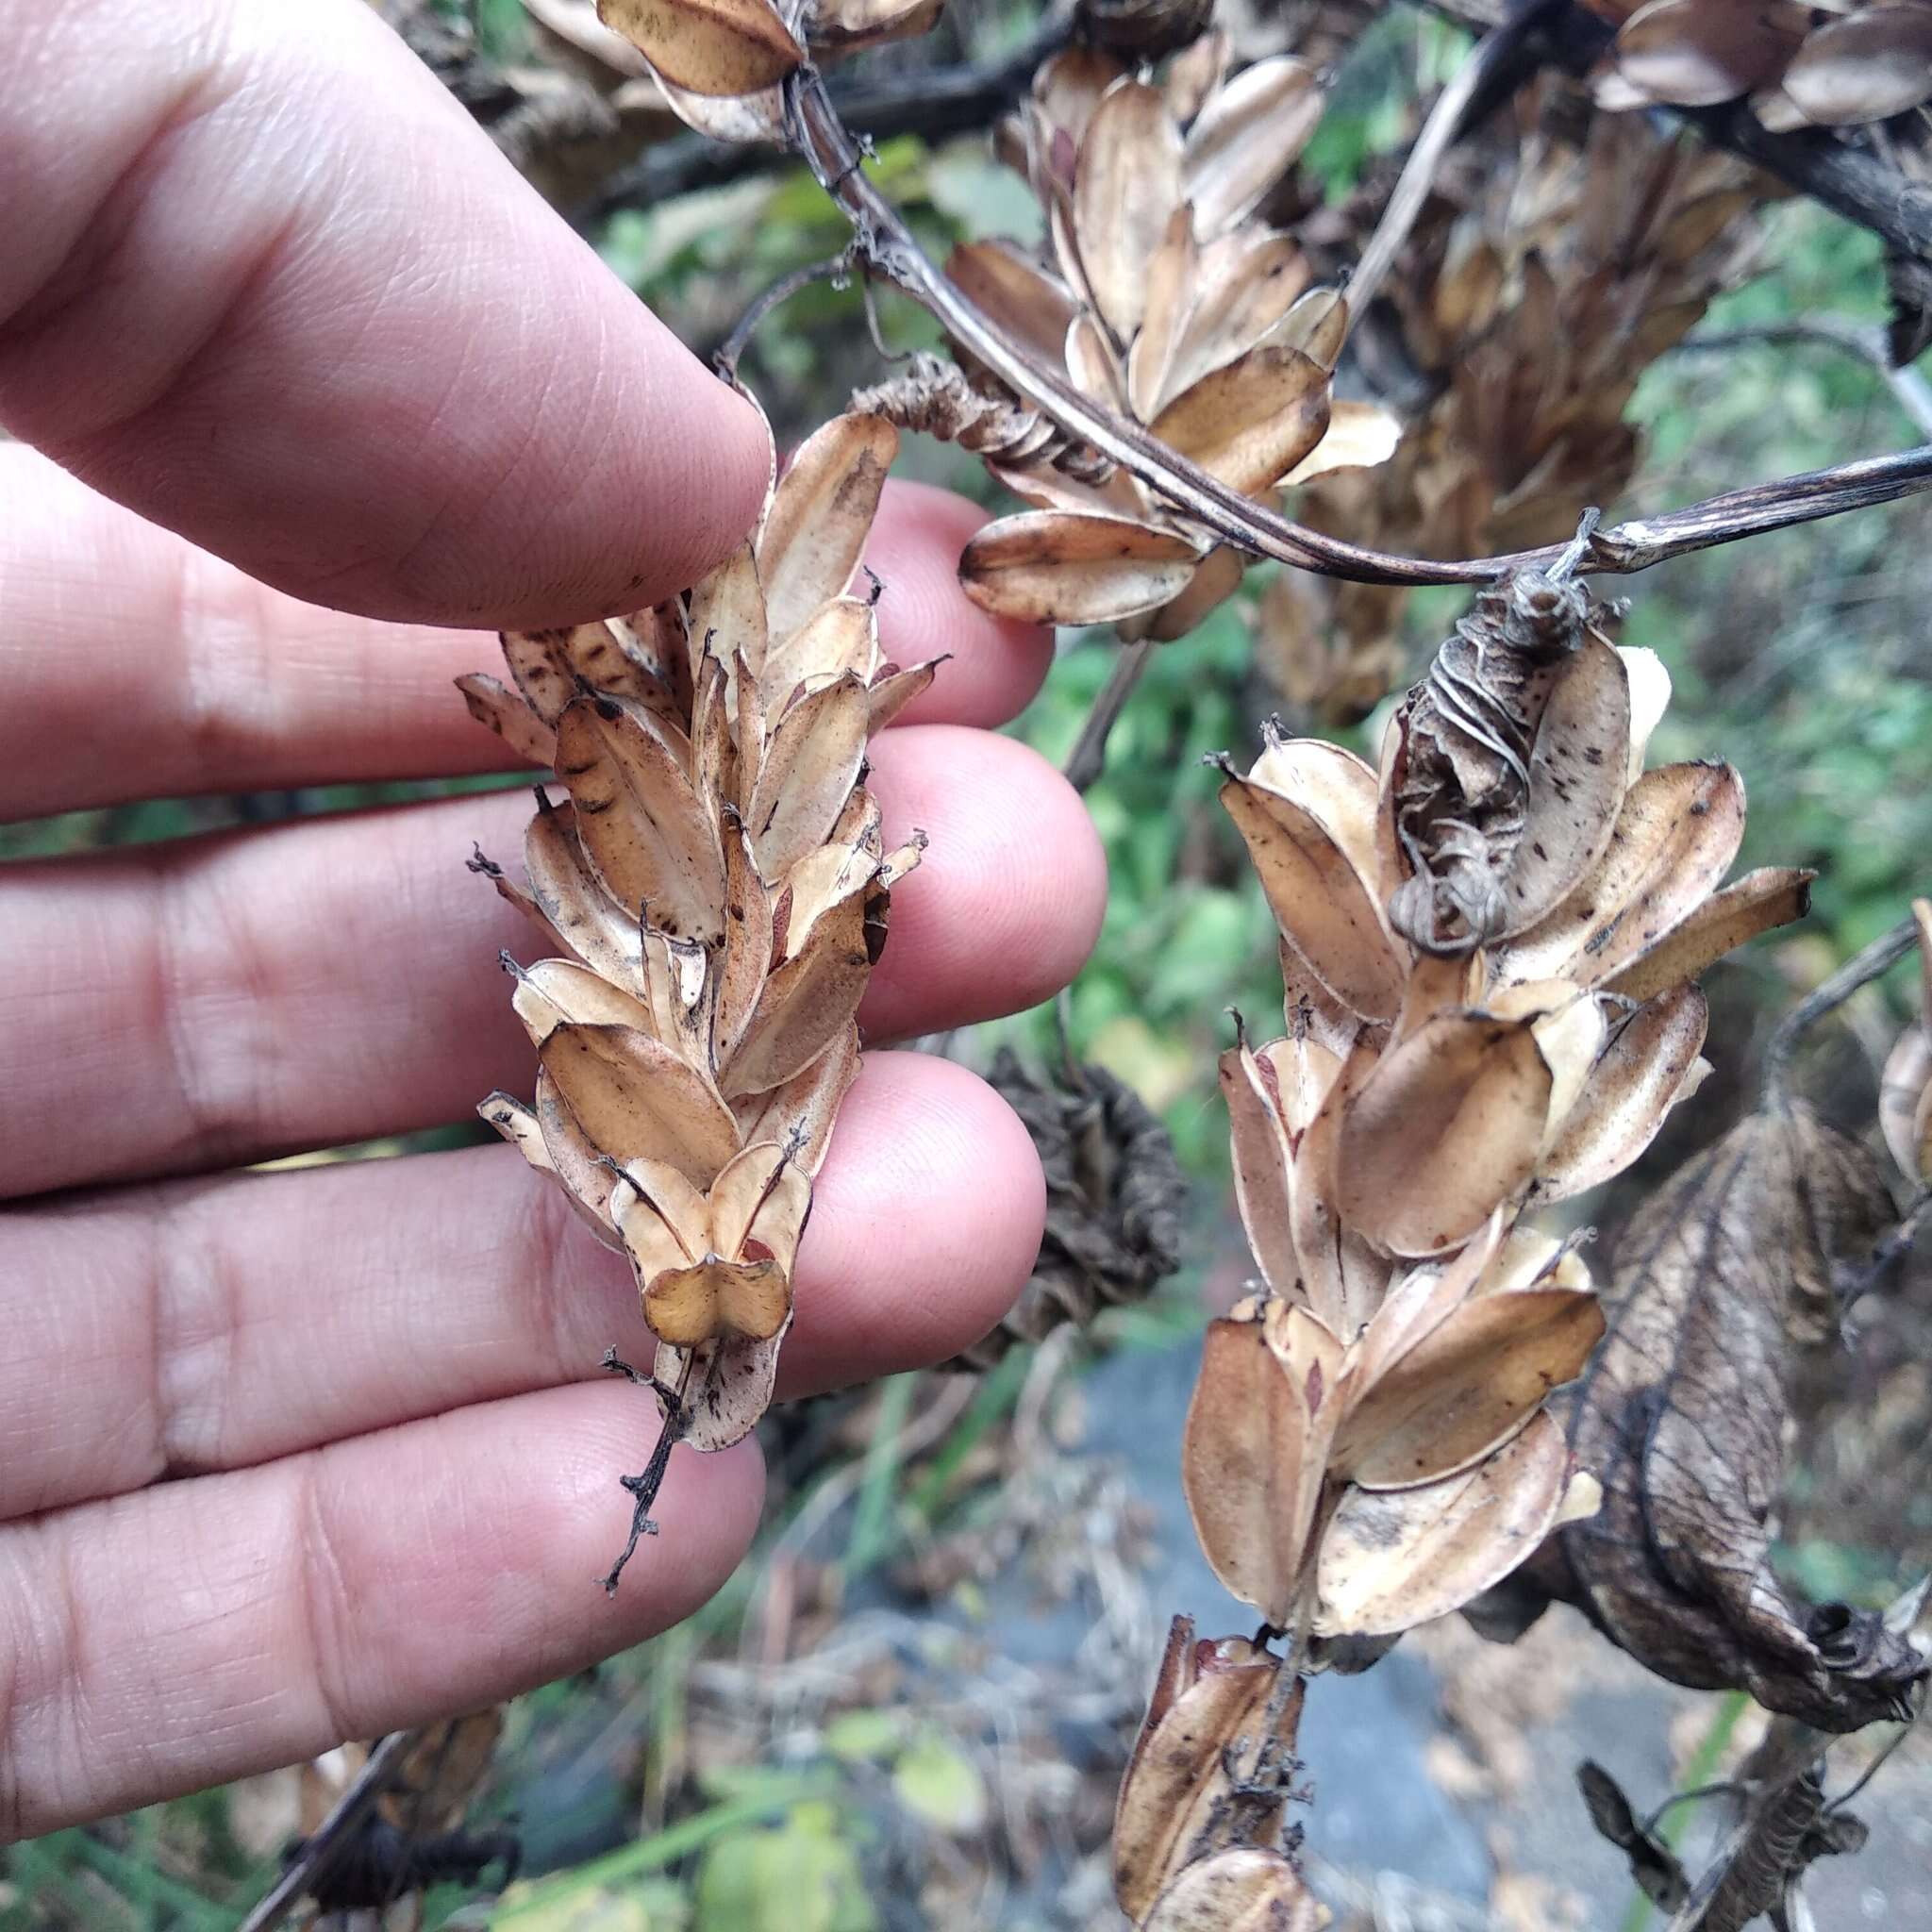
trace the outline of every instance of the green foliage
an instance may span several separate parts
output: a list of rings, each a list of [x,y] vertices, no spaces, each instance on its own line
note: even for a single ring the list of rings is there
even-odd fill
[[[833,1806],[820,1802],[796,1806],[778,1825],[720,1838],[706,1854],[696,1882],[694,1932],[874,1932],[879,1922],[865,1890],[857,1849],[841,1827],[849,1824]]]

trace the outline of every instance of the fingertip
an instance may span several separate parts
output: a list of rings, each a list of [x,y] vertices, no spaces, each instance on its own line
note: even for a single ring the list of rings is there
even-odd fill
[[[930,839],[917,870],[892,892],[889,941],[860,1013],[869,1040],[884,1041],[1021,1011],[1054,995],[1080,971],[1097,941],[1106,906],[1107,864],[1100,840],[1078,794],[1043,757],[1014,740],[951,724],[892,729],[874,743],[874,789],[881,801],[889,843],[924,829]]]
[[[933,686],[906,708],[902,722],[997,725],[1010,721],[1037,695],[1051,664],[1054,645],[1052,629],[992,616],[969,601],[958,579],[958,559],[970,538],[989,520],[985,510],[948,490],[895,479],[884,492],[866,558],[884,585],[879,606],[882,644],[888,657],[905,665],[950,653]]]
[[[815,1184],[814,1210],[800,1255],[798,1310],[784,1366],[788,1393],[803,1393],[856,1378],[937,1364],[979,1340],[1006,1315],[1031,1275],[1044,1229],[1047,1194],[1035,1143],[1013,1110],[976,1073],[933,1055],[870,1053],[842,1109],[825,1167]],[[891,1294],[868,1293],[855,1283],[894,1283]]]

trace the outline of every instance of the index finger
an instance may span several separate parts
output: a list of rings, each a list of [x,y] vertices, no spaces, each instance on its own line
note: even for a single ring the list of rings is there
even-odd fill
[[[59,7],[0,1],[0,422],[101,490],[285,591],[348,610],[429,623],[516,627],[577,621],[653,601],[691,582],[750,526],[767,480],[770,443],[756,412],[704,371],[544,204],[361,0],[272,8],[239,0],[103,0]]]

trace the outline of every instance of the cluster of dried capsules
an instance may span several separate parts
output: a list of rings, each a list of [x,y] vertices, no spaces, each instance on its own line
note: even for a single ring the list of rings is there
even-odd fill
[[[1243,1639],[1199,1644],[1178,1627],[1123,1797],[1115,1848],[1121,1902],[1148,1932],[1277,1923],[1265,1913],[1316,1910],[1275,1843],[1294,1706],[1284,1680],[1311,1657],[1361,1656],[1498,1583],[1556,1527],[1596,1507],[1597,1484],[1579,1473],[1544,1397],[1577,1374],[1604,1329],[1591,1277],[1574,1245],[1519,1224],[1525,1210],[1595,1186],[1632,1161],[1699,1077],[1707,1008],[1694,978],[1731,946],[1802,911],[1807,874],[1768,868],[1719,889],[1743,833],[1743,788],[1722,762],[1642,767],[1669,684],[1652,655],[1613,646],[1580,588],[1530,573],[1488,591],[1391,724],[1381,772],[1330,742],[1273,735],[1263,757],[1222,790],[1279,923],[1289,1032],[1258,1047],[1244,1038],[1223,1058],[1240,1207],[1263,1286],[1209,1329],[1184,1443],[1185,1489],[1203,1548],[1227,1588],[1293,1642],[1286,1659]]]
[[[873,601],[848,594],[897,436],[877,419],[847,414],[812,436],[772,493],[756,538],[684,597],[618,621],[503,638],[514,690],[480,675],[461,681],[472,710],[526,756],[552,767],[566,800],[541,799],[525,841],[526,885],[483,866],[549,941],[555,956],[514,969],[514,1002],[541,1063],[533,1106],[495,1093],[480,1111],[539,1168],[556,1178],[602,1240],[630,1256],[659,1351],[654,1374],[686,1441],[714,1450],[741,1439],[768,1406],[791,1307],[793,1260],[840,1101],[858,1067],[857,1008],[885,940],[889,890],[916,864],[922,841],[887,851],[877,805],[863,785],[867,741],[933,679],[935,662],[902,668],[883,661]]]

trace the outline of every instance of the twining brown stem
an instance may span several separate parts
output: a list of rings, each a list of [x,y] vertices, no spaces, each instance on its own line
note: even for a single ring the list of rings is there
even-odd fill
[[[1249,499],[1174,452],[1142,428],[1091,400],[1012,342],[933,264],[898,213],[863,173],[862,158],[818,74],[808,67],[785,82],[793,139],[819,179],[851,221],[860,254],[882,275],[933,314],[955,341],[1011,391],[1066,431],[1136,476],[1217,541],[1318,574],[1368,583],[1415,585],[1489,582],[1515,569],[1547,567],[1564,553],[1564,544],[1474,559],[1432,561],[1382,553],[1316,533]],[[1689,552],[1932,489],[1932,445],[1737,490],[1678,510],[1596,530],[1580,568],[1584,573],[1631,574]]]
[[[1562,0],[1517,0],[1508,14],[1484,37],[1440,94],[1415,142],[1373,234],[1364,247],[1346,287],[1352,326],[1371,306],[1425,203],[1442,159],[1469,124],[1473,109],[1519,66],[1535,28]]]
[[[1092,705],[1076,741],[1061,771],[1075,791],[1083,793],[1103,774],[1108,736],[1159,645],[1144,639],[1123,647],[1117,652],[1109,677]]]
[[[377,1742],[348,1788],[275,1883],[249,1913],[238,1932],[268,1932],[280,1924],[300,1898],[325,1879],[347,1847],[350,1835],[381,1796],[412,1740],[409,1731],[395,1731]]]
[[[1865,986],[1882,975],[1915,948],[1920,932],[1915,919],[1909,916],[1857,954],[1788,1012],[1774,1030],[1765,1051],[1762,1076],[1763,1095],[1768,1108],[1782,1108],[1788,1106],[1791,1062],[1807,1031]]]

